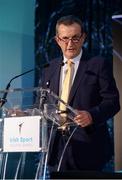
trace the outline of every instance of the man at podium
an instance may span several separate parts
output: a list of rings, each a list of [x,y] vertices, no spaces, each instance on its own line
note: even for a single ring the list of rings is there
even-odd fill
[[[72,108],[76,110],[77,114],[73,120],[76,124],[77,128],[75,132],[70,139],[67,146],[66,145],[67,141],[71,134],[70,128],[57,128],[57,129],[51,150],[48,162],[49,167],[55,171],[68,171],[77,170],[102,171],[106,163],[112,158],[114,151],[113,144],[110,137],[107,126],[107,121],[115,115],[120,109],[119,98],[119,94],[112,71],[111,67],[108,61],[103,58],[99,56],[91,57],[83,47],[86,36],[82,23],[80,19],[72,15],[68,15],[60,18],[57,22],[56,27],[56,34],[55,39],[58,45],[62,51],[62,57],[57,59],[51,60],[50,65],[44,69],[42,78],[41,83],[42,81],[41,87],[48,88],[60,97],[64,102],[69,104]],[[65,120],[67,117],[67,112],[65,108]],[[69,79],[70,83],[65,79]],[[71,66],[74,68],[71,71]],[[69,64],[69,60],[71,61]]]

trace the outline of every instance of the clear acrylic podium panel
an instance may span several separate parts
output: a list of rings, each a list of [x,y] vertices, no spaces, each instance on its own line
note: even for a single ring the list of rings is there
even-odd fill
[[[9,123],[7,127],[9,129],[10,124],[14,124],[14,119],[18,124],[18,128],[22,129],[21,128],[26,121],[30,121],[35,118],[37,121],[37,125],[39,121],[40,123],[40,127],[38,132],[39,134],[39,148],[36,149],[38,150],[32,150],[33,153],[37,151],[40,151],[42,155],[41,156],[40,161],[38,165],[37,170],[35,173],[35,177],[42,176],[45,172],[42,167],[46,167],[47,162],[45,158],[48,153],[49,149],[49,139],[51,138],[51,134],[52,126],[54,130],[55,129],[60,128],[62,125],[62,118],[60,115],[58,106],[58,102],[61,101],[59,97],[49,90],[41,89],[37,88],[33,88],[31,89],[10,89],[9,91],[0,91],[0,97],[2,98],[6,92],[7,92],[7,101],[1,108],[0,127],[1,131],[0,142],[1,148],[3,151],[3,130],[5,131],[4,127],[5,123],[4,120]],[[1,178],[5,178],[6,174],[9,174],[10,170],[7,173],[6,166],[7,162],[9,162],[8,158],[12,154],[7,152],[13,152],[15,153],[13,154],[18,154],[14,152],[17,152],[21,154],[19,158],[16,162],[15,172],[13,174],[14,177],[10,177],[10,176],[7,178],[23,177],[23,171],[25,171],[25,169],[26,165],[28,170],[28,167],[26,161],[27,152],[32,152],[28,150],[26,151],[22,151],[21,149],[16,151],[1,152],[0,156],[1,154],[2,163],[0,164]],[[68,124],[72,126],[73,125],[74,127],[73,117],[76,113],[74,109],[73,109],[69,106],[65,104],[69,112],[69,120]],[[37,95],[37,94],[41,95],[39,96],[37,104],[34,104],[35,99]],[[19,141],[17,137],[14,138],[10,140],[12,141]],[[29,138],[25,140],[31,141],[33,139]],[[14,168],[12,168],[12,171],[14,171]],[[33,130],[29,130],[27,131],[31,131]],[[8,132],[7,129],[6,132]]]
[[[41,142],[42,135],[46,138],[46,133],[44,136],[43,133],[47,131],[45,131],[45,123],[43,119],[42,118],[42,114],[38,107],[34,107],[34,103],[35,93],[38,93],[36,87],[35,89],[31,88],[33,89],[13,89],[8,91],[7,100],[5,104],[1,107],[0,112],[1,118],[0,116],[1,121],[0,122],[1,128],[0,145],[1,150],[5,151],[6,152],[21,152],[38,151],[42,150],[42,140]],[[4,142],[8,142],[12,144],[10,145],[13,146],[13,150],[4,150]],[[3,97],[6,92],[2,91],[1,92],[1,97]],[[33,144],[34,142],[36,147],[37,148],[33,148]],[[5,140],[6,138],[10,139],[6,141]],[[37,139],[35,143],[35,139],[35,138]],[[19,147],[20,145],[20,151],[19,149],[18,145]],[[29,146],[28,147],[28,148],[25,147]]]
[[[63,126],[64,120],[60,113],[58,105],[60,100],[60,98],[54,94],[54,93],[49,90],[40,88],[32,88],[30,89],[11,89],[7,91],[1,91],[0,92],[0,97],[4,97],[4,94],[7,92],[7,99],[5,103],[1,108],[1,132],[2,132],[8,128],[6,126],[8,126],[9,127],[7,131],[10,129],[12,134],[12,129],[16,129],[16,125],[14,128],[14,124],[17,124],[19,129],[24,129],[22,128],[28,121],[28,124],[25,130],[25,131],[29,131],[33,133],[34,126],[34,122],[38,124],[38,125],[34,127],[37,128],[38,136],[39,136],[39,140],[40,147],[37,148],[37,150],[31,150],[33,151],[37,151],[44,150],[46,148],[48,141],[47,132],[47,127],[50,126],[55,125],[55,129],[56,128]],[[73,117],[76,113],[75,110],[70,107],[70,106],[66,105],[66,106],[68,110],[68,117],[69,121],[67,121],[67,124],[74,125],[73,118]],[[27,138],[21,137],[21,140],[25,141],[27,140],[28,142],[32,140],[32,136],[27,137],[27,135],[23,134]],[[11,141],[17,141],[18,144],[18,141],[19,137],[13,135],[13,137],[11,137]],[[39,96],[37,103],[34,104],[37,94],[39,95],[38,98]],[[1,134],[1,140],[0,142],[4,142],[2,138],[5,137]],[[32,151],[30,150],[26,150],[25,148],[25,151]],[[23,148],[20,148],[20,153],[22,149]],[[2,123],[2,119],[4,122],[5,123]],[[5,126],[6,128],[6,129],[4,127]]]
[[[0,109],[0,146],[1,150],[0,157],[0,179],[4,179],[29,178],[27,179],[38,177],[38,173],[43,174],[42,169],[44,162],[45,154],[47,151],[47,122],[43,115],[42,114],[42,110],[39,109],[39,106],[35,106],[34,103],[36,96],[41,91],[37,88],[34,88],[30,89],[11,89],[8,91],[1,90],[0,93],[0,98],[4,97],[5,93],[7,92],[6,102]],[[40,157],[39,168],[37,168],[37,164],[36,164],[34,155],[32,155],[38,152],[42,155]],[[11,142],[11,146],[14,147],[13,149],[9,147],[10,148],[6,149],[5,144],[5,137],[10,140],[9,141],[9,145]],[[36,144],[33,149],[33,138],[37,139],[36,140]],[[33,135],[35,132],[37,136],[33,137]],[[30,145],[30,150],[27,146],[29,147]],[[10,132],[10,134],[6,133]],[[25,127],[26,124],[26,129]]]

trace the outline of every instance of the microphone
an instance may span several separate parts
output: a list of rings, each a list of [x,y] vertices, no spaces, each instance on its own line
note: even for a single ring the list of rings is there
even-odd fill
[[[44,105],[47,98],[47,92],[45,90],[41,92],[40,99],[40,109],[44,109]],[[46,80],[46,87],[48,90],[50,86],[50,82],[51,82],[49,79],[47,82]],[[60,64],[58,65],[63,66],[66,64],[63,62],[64,61],[60,62]],[[52,74],[51,73],[50,80],[52,78]]]
[[[11,79],[10,80],[7,85],[5,89],[5,93],[4,93],[2,98],[0,98],[0,107],[2,107],[7,101],[6,96],[7,98],[8,91],[11,85],[11,82],[15,79],[31,72],[32,72],[37,69],[45,68],[49,66],[49,63],[45,63],[47,64],[42,65],[39,67],[34,68],[24,72],[25,73],[18,74],[20,75],[15,76]]]
[[[67,63],[62,61],[61,64],[61,66],[63,66]]]
[[[42,109],[43,111],[45,102],[47,99],[47,91],[43,90],[42,90],[40,96],[40,109]]]

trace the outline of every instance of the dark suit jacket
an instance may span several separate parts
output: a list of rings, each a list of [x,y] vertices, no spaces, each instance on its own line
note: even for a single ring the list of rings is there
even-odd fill
[[[78,129],[75,135],[71,140],[68,147],[63,159],[67,159],[67,167],[62,165],[62,170],[68,170],[66,169],[75,170],[100,170],[103,166],[111,157],[113,153],[113,147],[109,135],[107,125],[107,120],[111,118],[118,112],[120,108],[119,99],[119,95],[113,75],[111,67],[108,61],[98,56],[90,58],[83,53],[73,85],[70,93],[69,100],[69,105],[76,109],[89,111],[91,113],[94,124],[86,128],[78,128]],[[45,88],[48,81],[49,83],[49,87],[52,91],[58,95],[59,91],[59,85],[61,65],[61,60],[56,59],[51,61],[50,66],[44,70],[42,83],[42,87]],[[82,130],[84,129],[90,140],[89,142],[83,140],[82,134]],[[55,162],[56,156],[54,156],[55,152],[51,154],[53,154],[52,162]],[[54,150],[58,152],[56,144]]]

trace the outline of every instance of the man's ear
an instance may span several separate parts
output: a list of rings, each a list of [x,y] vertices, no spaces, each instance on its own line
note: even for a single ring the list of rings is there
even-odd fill
[[[54,38],[57,43],[58,41],[58,37],[56,35]]]
[[[57,44],[59,45],[59,40],[57,36],[54,37],[54,38]]]
[[[85,42],[87,36],[86,33],[83,33],[82,37],[82,41]]]
[[[83,36],[84,42],[87,36],[85,32],[84,31]]]

